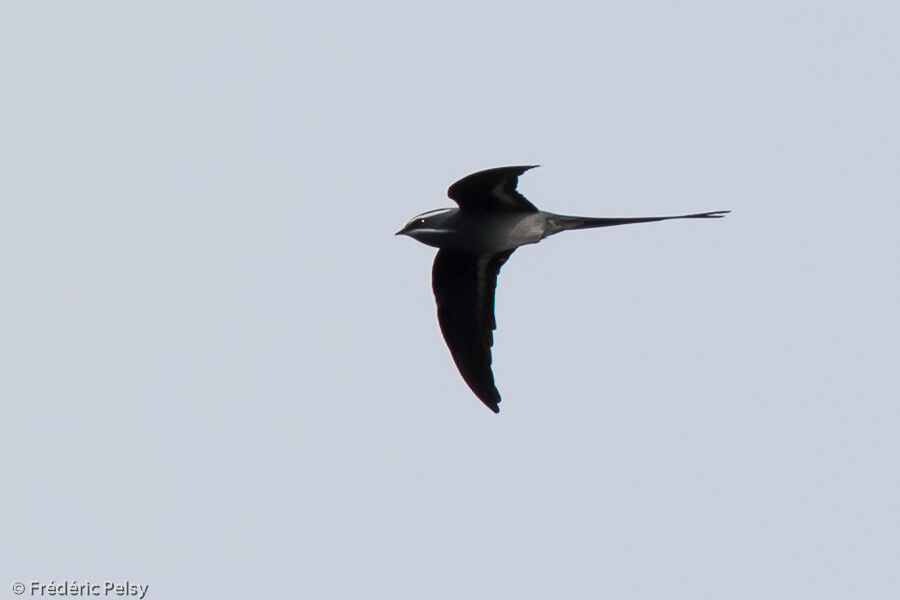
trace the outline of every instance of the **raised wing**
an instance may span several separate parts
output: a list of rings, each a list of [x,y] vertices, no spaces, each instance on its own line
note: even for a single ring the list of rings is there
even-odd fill
[[[496,323],[494,315],[496,281],[501,268],[514,250],[492,255],[475,255],[440,249],[437,254],[433,265],[432,284],[437,306],[438,319],[443,336],[460,373],[467,384],[480,400],[494,412],[499,413],[500,395],[495,385],[491,365],[492,361],[491,350]]]
[[[516,189],[518,176],[538,165],[529,166],[512,166],[489,169],[471,174],[461,179],[450,186],[448,190],[448,196],[458,204],[462,210],[509,210],[537,212],[537,208],[532,204]]]

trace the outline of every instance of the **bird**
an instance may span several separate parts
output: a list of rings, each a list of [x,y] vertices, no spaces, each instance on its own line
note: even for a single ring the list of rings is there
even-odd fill
[[[500,394],[496,386],[492,370],[493,331],[497,328],[495,317],[495,290],[500,269],[518,247],[535,243],[563,231],[679,219],[708,219],[725,217],[729,210],[660,217],[588,217],[561,215],[539,210],[517,190],[519,176],[538,165],[492,167],[470,174],[452,184],[446,193],[459,207],[437,209],[420,214],[408,221],[395,235],[404,235],[438,249],[432,268],[432,288],[436,303],[439,326],[459,373],[472,392],[494,413],[499,413]]]

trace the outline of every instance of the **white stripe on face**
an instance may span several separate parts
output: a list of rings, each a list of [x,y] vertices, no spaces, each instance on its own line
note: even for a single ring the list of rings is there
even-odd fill
[[[426,212],[419,215],[415,217],[412,221],[419,219],[427,219],[427,218],[452,211],[454,209],[445,208],[441,208],[443,209],[438,209]]]

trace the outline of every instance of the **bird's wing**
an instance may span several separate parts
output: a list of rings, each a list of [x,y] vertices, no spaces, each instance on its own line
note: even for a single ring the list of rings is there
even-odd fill
[[[516,190],[518,176],[538,165],[494,168],[470,174],[451,185],[448,190],[448,196],[458,204],[461,209],[472,210],[511,210],[536,212],[539,210]]]
[[[493,341],[493,330],[497,328],[494,314],[496,282],[500,269],[515,250],[511,250],[492,255],[475,255],[440,249],[433,264],[432,283],[441,331],[460,373],[467,384],[481,401],[495,413],[499,412],[500,394],[495,386],[491,366],[491,348]]]

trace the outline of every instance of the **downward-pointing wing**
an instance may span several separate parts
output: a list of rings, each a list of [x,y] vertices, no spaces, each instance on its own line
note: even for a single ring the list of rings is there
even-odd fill
[[[461,375],[476,396],[495,413],[499,412],[500,395],[495,385],[491,365],[492,361],[491,350],[496,323],[494,315],[496,282],[500,269],[514,250],[492,255],[475,255],[440,249],[433,264],[432,283],[441,331]]]

